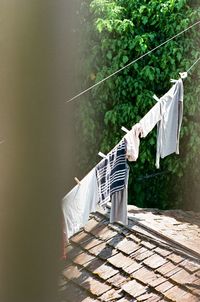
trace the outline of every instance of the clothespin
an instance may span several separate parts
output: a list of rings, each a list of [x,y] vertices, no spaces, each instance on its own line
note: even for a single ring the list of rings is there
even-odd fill
[[[101,152],[100,152],[97,154],[103,158],[106,158],[107,156]]]
[[[180,72],[179,74],[182,79],[183,79],[187,78],[188,74],[187,72]]]
[[[121,130],[122,130],[127,133],[129,132],[129,130],[123,126],[122,125]]]
[[[74,178],[74,179],[79,186],[81,183],[77,177]]]
[[[154,93],[153,97],[158,103],[160,100]]]
[[[170,79],[171,84],[172,83],[176,83],[178,81],[174,79]]]
[[[188,73],[186,72],[180,72],[179,74],[181,78],[182,79],[186,79],[188,75]],[[175,83],[178,81],[174,79],[171,79],[170,82]]]

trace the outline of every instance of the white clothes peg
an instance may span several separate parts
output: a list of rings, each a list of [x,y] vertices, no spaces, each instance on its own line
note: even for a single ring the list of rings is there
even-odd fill
[[[157,102],[161,100],[154,94],[153,97]]]
[[[77,177],[74,178],[74,179],[79,186],[81,183]]]
[[[176,83],[178,81],[175,79],[170,79],[171,84],[172,83]]]
[[[123,126],[122,125],[121,130],[122,130],[127,133],[129,132],[129,130]]]
[[[179,74],[182,79],[183,79],[187,78],[188,74],[187,72],[180,72]]]
[[[100,152],[97,154],[103,158],[106,158],[107,156],[101,152]]]

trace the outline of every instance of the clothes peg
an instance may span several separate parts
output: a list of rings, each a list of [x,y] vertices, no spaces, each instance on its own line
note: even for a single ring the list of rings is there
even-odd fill
[[[179,74],[182,79],[183,79],[187,78],[188,74],[187,72],[180,72]]]
[[[79,186],[81,184],[78,178],[76,176],[74,179]]]
[[[153,97],[157,102],[161,100],[154,94]]]
[[[122,125],[121,130],[122,130],[127,133],[129,132],[129,130],[123,126]]]
[[[107,156],[101,152],[100,152],[97,154],[103,158],[106,158]]]
[[[170,79],[171,84],[172,83],[176,83],[178,81],[174,79]]]

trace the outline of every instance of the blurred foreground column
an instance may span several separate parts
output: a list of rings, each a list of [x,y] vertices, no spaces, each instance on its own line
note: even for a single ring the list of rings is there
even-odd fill
[[[68,149],[63,152],[62,147],[63,138],[68,139],[67,134],[62,132],[63,109],[63,101],[59,81],[62,76],[59,69],[60,65],[59,49],[62,45],[63,36],[59,37],[59,28],[58,24],[59,12],[62,12],[61,16],[67,20],[67,11],[65,17],[63,12],[67,9],[63,1],[1,1],[0,14],[0,86],[0,142],[0,173],[0,273],[0,302],[57,302],[57,284],[59,272],[59,262],[61,254],[61,228],[60,201],[63,195],[63,176],[62,165],[64,161],[63,154],[70,160],[67,155]],[[62,63],[67,66],[67,53],[66,52],[66,61]],[[67,123],[67,118],[70,114],[66,113],[65,118]],[[69,88],[65,85],[65,91]]]

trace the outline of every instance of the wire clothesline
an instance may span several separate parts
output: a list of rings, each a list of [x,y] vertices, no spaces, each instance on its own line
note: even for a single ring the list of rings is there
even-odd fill
[[[200,56],[192,65],[187,71],[188,74],[190,70],[197,64],[200,59]]]
[[[148,55],[162,46],[166,44],[177,37],[200,23],[200,20],[198,21],[182,31],[170,38],[165,41],[159,45],[154,48],[150,50],[146,53],[142,55],[134,60],[130,62],[121,68],[109,75],[103,79],[89,87],[65,102],[68,103],[76,99],[87,92],[94,88],[120,72],[126,68],[130,66],[143,58]],[[192,67],[200,60],[200,57],[188,70],[187,72],[189,72]]]
[[[187,78],[187,76],[190,70],[197,64],[200,59],[200,56],[190,67],[186,72],[180,73],[179,73],[181,78],[183,79]],[[150,175],[147,175],[143,177],[140,177],[136,180],[140,180],[150,178],[161,174],[165,174],[169,172],[163,171],[162,172],[154,173]],[[98,152],[98,155],[103,158],[101,160],[99,163],[103,161],[103,160],[108,156],[101,152]],[[128,129],[123,126],[122,125],[121,130],[122,130],[126,133],[130,132],[129,131]],[[121,139],[112,149],[108,154],[112,152],[121,142]],[[81,184],[80,180],[76,177],[74,178],[77,184],[79,185]],[[176,80],[171,80],[172,82],[176,82]],[[155,94],[153,97],[156,99],[156,98]],[[88,175],[87,173],[86,177]]]

